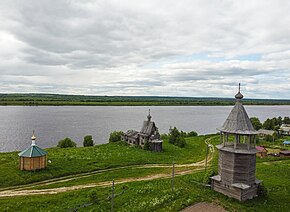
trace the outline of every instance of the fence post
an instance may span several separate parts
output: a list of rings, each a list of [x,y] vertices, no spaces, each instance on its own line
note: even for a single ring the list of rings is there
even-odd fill
[[[111,212],[115,211],[114,210],[114,195],[115,197],[114,190],[114,180],[113,178],[112,185],[112,190],[111,203]]]
[[[207,170],[207,166],[208,152],[208,144],[206,144],[206,152],[205,165],[205,173]]]
[[[172,166],[172,192],[174,192],[174,161],[173,159]]]

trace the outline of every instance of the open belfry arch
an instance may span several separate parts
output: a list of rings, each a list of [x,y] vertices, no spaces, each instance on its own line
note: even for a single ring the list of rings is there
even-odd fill
[[[254,198],[257,194],[258,188],[261,181],[260,181],[255,178],[256,162],[256,137],[258,133],[253,127],[245,109],[242,103],[243,96],[240,91],[240,83],[239,86],[239,92],[235,95],[236,101],[235,105],[222,127],[219,129],[220,133],[220,144],[216,146],[219,151],[218,171],[218,175],[211,177],[212,181],[212,187],[214,190],[241,201]]]

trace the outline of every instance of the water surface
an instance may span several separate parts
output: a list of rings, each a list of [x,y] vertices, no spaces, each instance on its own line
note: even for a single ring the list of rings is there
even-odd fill
[[[21,150],[27,147],[31,142],[30,138],[33,130],[35,130],[38,145],[44,148],[56,146],[58,141],[66,137],[70,137],[80,146],[82,145],[83,137],[89,134],[93,136],[95,143],[100,144],[107,142],[110,132],[117,130],[125,131],[129,129],[133,129],[140,130],[143,122],[146,118],[149,108],[151,109],[152,120],[154,120],[161,133],[167,133],[170,126],[175,126],[179,129],[185,131],[190,131],[195,130],[200,134],[217,133],[216,128],[220,127],[224,122],[233,106],[152,106],[150,107],[134,106],[45,106],[33,107],[23,106],[0,106],[0,152],[15,151]],[[249,116],[256,116],[262,121],[268,118],[280,116],[290,116],[290,106],[245,106]]]

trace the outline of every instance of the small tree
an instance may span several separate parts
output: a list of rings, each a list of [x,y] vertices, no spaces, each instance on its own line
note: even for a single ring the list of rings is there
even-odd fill
[[[258,130],[262,128],[263,126],[259,119],[256,117],[251,117],[250,120],[255,130]]]
[[[111,133],[109,138],[109,142],[116,142],[121,140],[121,135],[122,137],[123,133],[122,131],[115,131]]]
[[[69,138],[65,138],[65,139],[59,141],[57,147],[63,148],[76,147],[76,143]]]
[[[161,134],[160,137],[162,140],[170,138],[169,137],[169,135],[164,133],[165,134]]]
[[[176,127],[174,127],[171,131],[169,135],[169,143],[174,144],[176,140],[180,135],[180,133]]]
[[[284,117],[283,122],[285,124],[290,124],[290,118],[288,117]]]
[[[91,135],[88,135],[84,137],[83,146],[85,147],[89,146],[93,146],[94,144],[94,142]]]
[[[186,137],[187,135],[187,133],[181,130],[180,133],[180,134],[182,137]]]
[[[194,137],[198,135],[198,133],[194,131],[190,131],[192,132],[187,133],[187,137]]]
[[[183,148],[186,144],[184,137],[180,136],[178,137],[177,138],[174,144],[179,147]]]
[[[181,136],[185,133],[180,133],[176,127],[174,127],[171,131],[169,135],[169,143],[170,143],[182,148],[183,147],[186,145],[186,142],[183,136]]]
[[[274,125],[273,121],[272,120],[268,118],[269,119],[265,119],[267,120],[263,123],[263,128],[267,129],[268,130],[273,130],[275,126]]]

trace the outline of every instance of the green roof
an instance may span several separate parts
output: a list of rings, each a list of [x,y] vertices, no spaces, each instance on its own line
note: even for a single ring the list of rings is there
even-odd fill
[[[18,154],[21,157],[37,157],[44,156],[44,155],[48,154],[46,151],[35,145],[31,145],[31,146]]]

